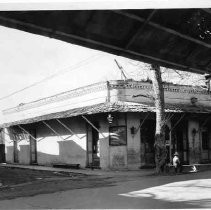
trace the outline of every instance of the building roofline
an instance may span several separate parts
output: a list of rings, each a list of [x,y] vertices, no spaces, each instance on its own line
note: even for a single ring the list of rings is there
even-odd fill
[[[142,88],[142,86],[138,86],[139,85],[138,84],[143,84],[150,85],[152,84],[148,81],[142,81],[130,80],[130,79],[125,81],[123,80],[112,80],[101,82],[96,83],[84,86],[74,89],[67,91],[62,92],[48,97],[43,98],[33,101],[26,103],[21,103],[17,106],[2,110],[3,114],[7,114],[12,112],[13,110],[16,111],[21,111],[40,106],[52,103],[59,101],[68,99],[74,97],[76,97],[87,94],[91,92],[97,91],[99,90],[106,89],[108,84],[110,84],[110,87],[116,88],[118,87],[114,85],[123,84],[127,86],[125,88]],[[164,91],[181,92],[177,89],[174,89],[174,87],[181,88],[183,87],[190,88],[194,87],[193,90],[185,91],[180,91],[182,92],[206,94],[210,94],[205,90],[199,87],[200,86],[181,85],[169,83],[164,83]],[[126,84],[128,83],[133,83],[137,84],[138,85],[128,85]],[[124,88],[123,86],[121,87]]]

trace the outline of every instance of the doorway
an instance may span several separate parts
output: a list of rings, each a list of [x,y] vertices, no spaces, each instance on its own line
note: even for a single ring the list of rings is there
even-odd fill
[[[141,131],[141,144],[143,148],[142,147],[143,153],[143,157],[141,157],[145,160],[141,160],[144,165],[145,166],[150,167],[150,166],[154,167],[155,165],[155,155],[154,146],[155,128],[155,120],[146,120],[142,126]]]
[[[100,167],[100,160],[99,143],[99,132],[89,124],[87,124],[87,167],[91,167],[98,168]],[[99,123],[95,122],[92,124],[97,128],[99,128]]]
[[[13,143],[14,153],[14,163],[18,163],[19,161],[19,155],[18,157],[19,153],[18,148],[18,143],[17,139],[14,139]]]
[[[92,165],[95,167],[99,167],[100,165],[100,161],[99,146],[99,133],[96,129],[92,128],[92,143],[93,141],[92,148],[92,154],[93,160]],[[96,124],[95,126],[97,126]]]
[[[210,123],[208,126],[205,126],[201,128],[201,153],[202,151],[201,156],[201,162],[204,163],[210,163],[211,161],[211,135],[208,128],[210,127]]]
[[[32,130],[30,130],[30,135],[32,135],[28,138],[30,138],[30,164],[37,164],[37,147],[36,134],[36,130],[34,129]],[[32,137],[33,135],[33,139]]]
[[[174,130],[173,134],[172,135],[172,150],[171,154],[173,155],[176,151],[179,153],[180,159],[182,163],[183,164],[187,164],[189,163],[188,156],[188,125],[186,121],[183,121],[179,123]]]

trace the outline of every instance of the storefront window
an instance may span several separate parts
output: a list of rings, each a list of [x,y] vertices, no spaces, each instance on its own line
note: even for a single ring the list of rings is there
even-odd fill
[[[109,128],[109,145],[112,146],[118,146],[127,145],[127,139],[126,126],[114,126]]]

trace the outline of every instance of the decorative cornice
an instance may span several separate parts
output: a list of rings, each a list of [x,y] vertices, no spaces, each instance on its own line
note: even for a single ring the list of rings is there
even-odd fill
[[[109,84],[110,89],[136,89],[141,90],[139,89],[146,90],[153,90],[152,85],[152,84],[144,82],[127,82],[125,83],[121,81],[117,82],[119,81],[113,82],[115,81],[111,81]],[[196,87],[194,90],[193,88],[189,86],[169,85],[164,84],[163,87],[164,87],[164,91],[171,92],[185,93],[194,94],[198,94],[211,95],[207,90],[198,89],[200,88]]]
[[[3,109],[3,114],[11,114],[17,112],[23,111],[25,110],[34,108],[49,104],[60,101],[63,101],[69,99],[74,98],[91,93],[96,92],[107,89],[107,84],[106,82],[100,83],[98,83],[80,88],[58,94],[50,97],[44,98],[39,100],[24,104],[20,104],[19,106],[4,110]]]
[[[107,88],[112,89],[129,89],[144,90],[153,91],[152,84],[151,84],[147,82],[129,81],[117,80],[111,80],[113,81],[106,82],[102,82],[75,89],[70,91],[64,92],[50,97],[44,98],[39,100],[24,104],[20,104],[19,106],[4,110],[3,109],[3,114],[10,114],[30,109],[38,107],[56,102],[74,98],[91,93],[97,92],[102,90],[106,90]],[[165,93],[166,92],[183,93],[194,94],[198,94],[211,95],[208,91],[200,89],[196,87],[194,90],[191,86],[174,85],[169,84],[165,84],[163,85]]]

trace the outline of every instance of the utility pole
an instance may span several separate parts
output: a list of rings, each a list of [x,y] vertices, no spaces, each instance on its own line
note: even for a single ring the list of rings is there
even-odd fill
[[[116,59],[114,59],[114,60],[121,72],[121,80],[123,76],[125,81],[126,79],[127,81],[127,78],[125,74],[122,66],[118,63]]]

